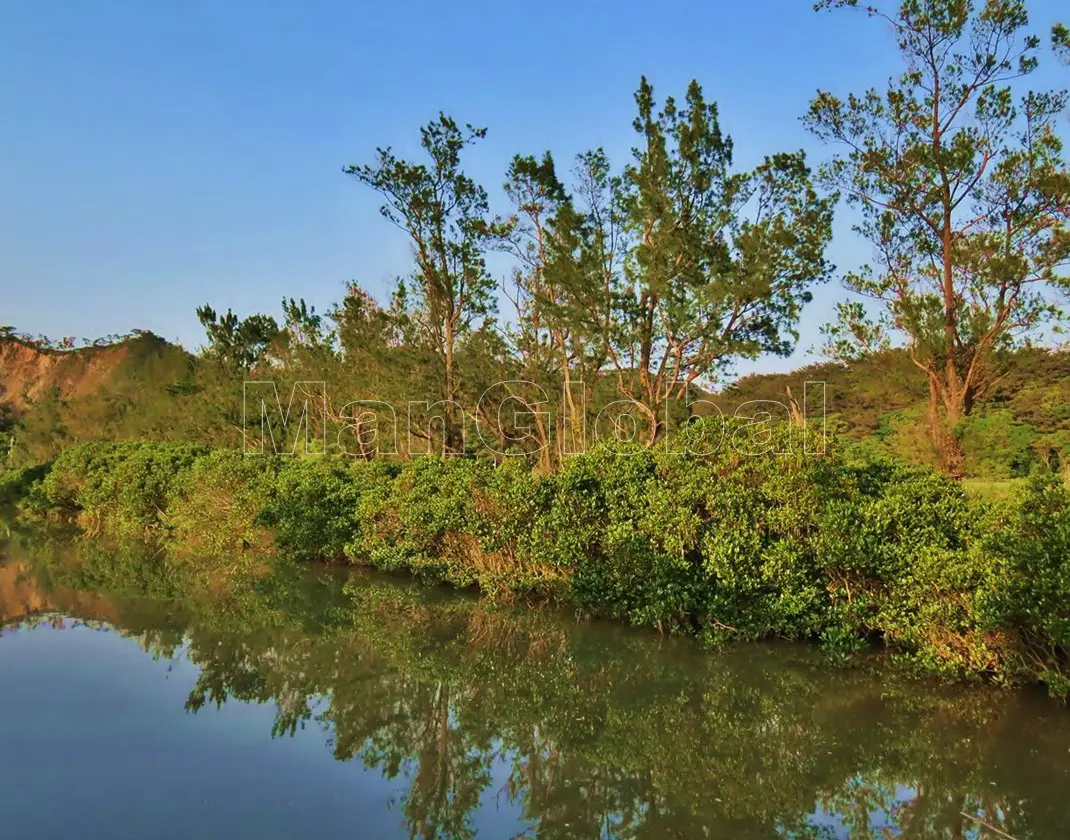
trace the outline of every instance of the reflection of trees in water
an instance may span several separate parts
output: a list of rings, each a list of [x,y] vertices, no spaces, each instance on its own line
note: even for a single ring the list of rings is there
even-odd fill
[[[454,719],[450,686],[443,682],[410,684],[406,713],[394,719],[393,724],[370,732],[360,756],[366,765],[380,767],[391,778],[403,771],[412,781],[404,803],[404,812],[413,837],[470,837],[475,835],[470,825],[470,816],[490,782],[489,759],[494,752],[486,734],[460,724]]]
[[[82,603],[106,603],[110,622],[142,639],[147,650],[175,652],[176,636],[202,671],[186,705],[192,710],[231,699],[276,704],[276,736],[310,724],[323,727],[338,760],[357,759],[408,785],[401,807],[412,837],[472,837],[476,809],[504,796],[543,837],[614,836],[634,838],[836,836],[810,819],[815,810],[836,815],[851,837],[978,837],[978,826],[961,813],[973,815],[1019,839],[1070,835],[1065,793],[1070,763],[1070,716],[1056,706],[1035,705],[1027,696],[977,689],[941,689],[888,673],[830,669],[799,648],[746,647],[706,656],[687,644],[595,624],[579,625],[543,612],[510,612],[468,599],[436,600],[429,591],[369,577],[345,581],[281,573],[220,595],[191,597],[193,583],[170,578],[178,603],[116,597],[95,601],[73,586]],[[55,594],[58,583],[129,580],[131,559],[118,579],[108,574],[108,556],[82,558],[76,574],[54,561],[43,576]],[[505,785],[496,790],[491,766],[505,761]],[[886,825],[873,825],[874,813],[886,814]],[[141,581],[158,579],[142,569]]]

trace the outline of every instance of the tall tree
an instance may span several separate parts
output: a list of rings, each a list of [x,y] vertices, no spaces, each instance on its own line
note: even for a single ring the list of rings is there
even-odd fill
[[[398,380],[406,378],[407,372],[401,364],[401,348],[400,331],[395,310],[382,308],[373,297],[356,282],[349,282],[343,300],[332,309],[328,316],[333,324],[333,333],[344,368],[339,375],[346,399],[376,399],[397,398],[403,395],[393,392]]]
[[[548,295],[545,309],[549,318],[561,325],[561,351],[564,368],[563,393],[564,423],[560,429],[563,451],[576,451],[575,447],[582,443],[588,419],[597,407],[595,403],[604,370],[609,363],[615,303],[620,293],[629,239],[627,223],[623,174],[614,173],[605,151],[600,148],[578,154],[572,170],[573,182],[572,192],[552,219],[546,269]]]
[[[1025,33],[1029,18],[1020,0],[903,0],[894,7],[891,1],[863,9],[891,26],[905,68],[883,91],[874,89],[844,99],[820,91],[804,120],[815,135],[844,149],[822,172],[827,182],[843,191],[862,216],[855,228],[873,244],[876,263],[844,276],[845,286],[880,304],[879,323],[862,323],[862,306],[841,307],[841,322],[830,329],[833,344],[845,350],[855,339],[902,333],[914,363],[929,380],[929,422],[933,440],[949,473],[960,470],[960,455],[952,431],[998,374],[994,360],[999,351],[1060,315],[1051,302],[1051,288],[1066,282],[1065,270],[1070,248],[1066,219],[1070,210],[1070,180],[1053,123],[1067,103],[1063,93],[1024,93],[1016,102],[1017,82],[1035,70],[1040,39]],[[816,8],[863,8],[854,0],[822,0]]]
[[[551,426],[542,403],[570,377],[570,367],[566,352],[565,325],[550,309],[559,296],[546,271],[553,235],[552,224],[569,196],[557,176],[553,156],[548,152],[540,158],[516,155],[508,168],[504,190],[514,208],[501,244],[516,260],[511,285],[502,289],[515,310],[515,322],[504,330],[511,351],[517,361],[517,378],[508,384],[510,395],[528,407],[532,420],[532,433],[538,445],[543,466],[547,466],[554,456]]]
[[[434,367],[434,358],[426,346],[408,346],[404,339],[408,315],[404,291],[396,295],[389,308],[384,308],[356,282],[349,282],[342,301],[327,314],[333,325],[332,340],[337,349],[338,367],[334,379],[336,402],[332,409],[332,419],[344,426],[337,439],[345,451],[367,458],[377,453],[390,454],[403,452],[397,413],[415,393],[425,393],[436,388],[438,371]]]
[[[571,194],[559,179],[550,153],[540,158],[516,156],[510,166],[504,190],[515,205],[505,244],[517,259],[513,290],[507,293],[517,313],[516,326],[508,332],[523,375],[534,388],[533,399],[560,399],[561,411],[550,429],[541,416],[535,416],[536,436],[553,440],[553,451],[544,447],[544,454],[559,456],[580,446],[593,387],[607,359],[603,341],[619,276],[624,236],[620,199],[620,177],[612,175],[606,154],[600,149],[578,155],[573,172],[576,184]]]
[[[490,216],[487,192],[461,169],[461,152],[486,135],[486,129],[462,126],[442,113],[421,129],[421,145],[428,158],[428,163],[400,160],[389,147],[378,149],[375,164],[346,166],[343,171],[377,192],[385,199],[380,209],[382,215],[409,236],[417,268],[411,284],[413,324],[433,352],[440,369],[440,398],[444,400],[445,444],[448,451],[459,452],[462,448],[464,416],[454,406],[460,388],[455,357],[459,342],[478,319],[494,311],[493,282],[485,266],[485,252],[490,241],[499,235]]]
[[[217,361],[228,376],[243,376],[265,357],[271,344],[279,335],[280,330],[274,318],[259,313],[241,319],[229,309],[221,316],[208,304],[197,308],[196,313],[209,339],[204,355]]]
[[[811,299],[810,286],[827,278],[830,269],[823,254],[830,237],[834,197],[818,197],[802,152],[771,155],[752,171],[734,171],[732,140],[721,132],[716,105],[705,100],[699,83],[692,81],[681,106],[671,96],[658,111],[652,87],[644,77],[635,98],[639,112],[633,126],[641,138],[625,177],[623,204],[630,236],[623,280],[612,292],[615,310],[604,339],[621,394],[641,411],[647,422],[647,442],[652,444],[663,430],[665,402],[683,397],[694,382],[729,367],[734,359],[755,357],[764,352],[787,355],[798,338],[795,329],[802,306]]]

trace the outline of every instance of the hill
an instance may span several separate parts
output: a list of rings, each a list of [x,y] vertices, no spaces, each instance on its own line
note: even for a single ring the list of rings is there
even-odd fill
[[[0,397],[16,411],[23,411],[51,394],[64,401],[82,398],[107,389],[109,384],[140,369],[146,374],[139,378],[157,378],[156,363],[163,358],[184,355],[185,351],[150,333],[142,333],[134,337],[114,343],[75,349],[58,349],[18,337],[12,337],[0,342]]]
[[[925,422],[927,383],[903,350],[893,350],[865,360],[845,364],[827,363],[810,365],[789,373],[747,375],[710,398],[727,415],[750,401],[785,401],[789,394],[801,402],[805,382],[825,382],[825,409],[831,425],[851,438],[909,461],[937,465],[939,459],[929,440]],[[1001,361],[1006,372],[980,400],[973,412],[955,431],[965,452],[967,474],[975,477],[1006,478],[1024,475],[1038,459],[1065,466],[1070,454],[1070,352],[1037,348],[1022,348]],[[809,411],[819,410],[820,396],[810,396]]]
[[[151,438],[163,436],[164,426],[152,420],[163,410],[168,411],[175,395],[191,388],[196,364],[195,357],[180,347],[148,332],[138,332],[112,343],[65,349],[13,335],[0,336],[0,433],[17,428],[16,443],[22,450],[20,461],[32,461],[50,457],[62,446],[87,440],[143,436]]]

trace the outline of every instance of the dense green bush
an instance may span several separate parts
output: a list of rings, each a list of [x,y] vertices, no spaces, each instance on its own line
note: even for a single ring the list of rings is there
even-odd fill
[[[694,550],[695,528],[688,534],[676,530],[678,523],[665,520],[661,492],[666,489],[660,480],[656,455],[638,448],[616,452],[603,448],[574,458],[558,476],[546,521],[539,523],[550,563],[570,570],[569,597],[575,605],[640,624],[674,628],[688,624],[699,600],[702,575]],[[686,519],[690,508],[682,498],[676,516]]]
[[[980,621],[990,633],[1001,636],[1008,635],[1015,654],[1010,663],[1024,675],[1037,675],[1059,694],[1070,697],[1070,490],[1055,477],[1038,470],[1031,478],[1028,488],[1020,504],[1014,507],[1001,528],[991,530],[985,540],[986,554],[995,559],[989,579],[991,584],[979,594]]]
[[[18,503],[30,492],[31,488],[45,476],[50,467],[47,463],[30,467],[16,469],[0,470],[0,505],[10,505]]]
[[[151,533],[189,554],[225,557],[263,555],[275,550],[293,559],[339,561],[401,572],[505,597],[529,593],[563,599],[582,611],[664,630],[695,633],[714,641],[768,637],[818,639],[833,654],[845,657],[875,639],[918,667],[956,676],[981,674],[1008,682],[1039,678],[1064,695],[1070,688],[1070,492],[1051,476],[1036,476],[1017,498],[996,504],[968,498],[958,483],[928,469],[908,466],[834,443],[821,456],[804,453],[790,426],[758,430],[730,422],[722,445],[703,455],[682,454],[684,438],[659,451],[618,444],[571,457],[556,474],[537,474],[517,459],[500,464],[473,458],[424,458],[401,463],[328,458],[254,458],[175,445],[91,444],[66,451],[31,490],[24,505],[98,529]],[[712,420],[688,428],[690,436],[716,431]]]
[[[489,462],[455,458],[422,458],[405,464],[388,480],[370,483],[362,494],[358,510],[361,527],[346,552],[354,562],[365,563],[390,571],[406,571],[429,579],[444,580],[461,587],[477,584],[483,559],[475,526],[477,517],[475,501],[476,488],[484,484],[494,467]]]
[[[796,635],[807,632],[821,597],[806,530],[815,509],[818,472],[824,471],[823,459],[808,459],[791,450],[785,433],[769,443],[770,453],[758,456],[741,454],[728,444],[703,457],[639,449],[615,451],[605,447],[575,458],[556,476],[552,505],[541,527],[545,546],[554,562],[570,569],[570,595],[575,604],[636,623],[664,628],[688,628],[717,638],[727,635],[752,638],[773,633]]]
[[[389,478],[396,472],[396,466],[385,462],[358,462],[314,457],[285,461],[280,468],[271,493],[260,514],[259,521],[273,530],[276,546],[290,557],[300,560],[341,561],[345,559],[347,545],[358,538],[360,526],[358,515],[361,495]]]
[[[207,453],[206,448],[187,445],[124,442],[114,443],[96,442],[72,448],[59,456],[40,484],[38,492],[32,493],[28,506],[40,513],[51,513],[78,520],[92,530],[104,529],[124,533],[151,531],[161,524],[161,515],[165,512],[174,483],[182,471],[189,469],[197,458]]]
[[[1032,426],[1019,422],[1009,410],[1003,409],[989,412],[972,414],[959,422],[954,431],[964,456],[963,470],[968,475],[995,480],[1027,476],[1039,457],[1034,448],[1040,436]]]
[[[168,508],[162,519],[167,528],[169,541],[186,553],[204,557],[223,558],[251,548],[261,554],[271,553],[275,545],[270,530],[260,522],[261,513],[273,497],[275,480],[280,466],[276,458],[248,457],[234,450],[218,450],[197,457],[187,468],[175,475],[169,487]]]

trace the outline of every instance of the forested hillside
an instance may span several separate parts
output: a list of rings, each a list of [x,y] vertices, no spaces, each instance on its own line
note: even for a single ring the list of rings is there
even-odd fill
[[[204,354],[197,356],[150,333],[138,333],[114,342],[68,349],[11,335],[0,341],[0,419],[7,439],[6,465],[18,467],[51,459],[67,446],[94,440],[153,440],[242,447],[240,380],[229,376],[211,341]],[[680,417],[711,412],[701,401],[713,402],[727,417],[739,411],[750,417],[762,411],[789,411],[802,400],[805,383],[824,383],[824,404],[830,433],[843,435],[872,449],[913,463],[937,465],[939,461],[925,423],[926,381],[903,351],[888,351],[863,360],[814,364],[789,373],[749,375],[716,392],[694,391],[690,403],[677,406]],[[967,477],[1002,479],[1026,475],[1034,464],[1045,462],[1057,469],[1065,467],[1070,451],[1070,352],[1025,347],[1005,359],[1006,372],[955,431],[964,451]],[[330,416],[339,418],[342,407],[353,400],[403,397],[401,387],[391,391],[381,384],[386,373],[367,363],[349,367],[337,358],[306,359],[280,332],[248,375],[277,380],[284,404],[289,383],[299,380],[326,381]],[[587,411],[592,443],[599,412],[615,399],[612,387],[594,388]],[[811,386],[807,408],[811,416],[821,410],[821,391]],[[479,426],[486,418],[474,410],[470,424]],[[480,437],[474,434],[473,454],[478,454]],[[407,363],[395,360],[398,372]]]
[[[861,360],[815,364],[788,373],[745,376],[712,398],[726,414],[751,401],[784,401],[789,393],[801,401],[804,382],[825,382],[825,408],[832,428],[872,448],[911,462],[938,466],[940,460],[925,423],[928,394],[925,380],[904,350],[889,350]],[[1003,373],[979,399],[974,411],[952,429],[964,453],[964,474],[968,477],[999,479],[1026,475],[1034,463],[1045,462],[1057,469],[1065,466],[1070,450],[1070,352],[1037,348],[1024,348],[1007,355],[1002,361]],[[820,391],[811,389],[810,410],[819,406]]]

